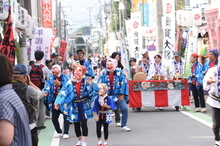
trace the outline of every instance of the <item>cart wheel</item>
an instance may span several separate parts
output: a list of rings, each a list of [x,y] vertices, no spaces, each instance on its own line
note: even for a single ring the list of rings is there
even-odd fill
[[[136,110],[136,108],[132,108],[132,110]]]
[[[179,111],[179,106],[175,106],[176,111]]]
[[[137,108],[137,112],[138,110],[140,113],[141,109],[142,108]]]

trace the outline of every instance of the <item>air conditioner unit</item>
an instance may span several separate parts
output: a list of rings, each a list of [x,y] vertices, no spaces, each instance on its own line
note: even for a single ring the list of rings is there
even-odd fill
[[[9,10],[9,1],[7,0],[0,0],[0,20],[4,20],[8,18]]]

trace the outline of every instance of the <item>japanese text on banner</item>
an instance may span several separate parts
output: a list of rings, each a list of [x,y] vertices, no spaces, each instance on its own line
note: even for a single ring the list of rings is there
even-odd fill
[[[42,19],[42,24],[44,28],[52,28],[52,0],[42,0],[42,17],[43,21]]]

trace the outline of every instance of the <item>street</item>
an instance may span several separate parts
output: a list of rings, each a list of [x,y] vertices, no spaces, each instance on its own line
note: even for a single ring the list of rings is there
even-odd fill
[[[209,107],[207,114],[199,113],[195,113],[192,109],[194,104],[192,102],[191,106],[186,109],[180,109],[180,111],[175,111],[175,109],[171,107],[164,108],[164,110],[160,111],[156,110],[152,107],[153,108],[142,108],[141,112],[133,111],[130,107],[129,110],[128,127],[131,128],[131,132],[122,132],[120,128],[115,126],[116,125],[114,121],[109,125],[109,138],[108,142],[109,146],[131,146],[135,145],[142,146],[210,146],[214,145],[214,138],[211,127],[212,123],[211,120]],[[41,131],[39,135],[39,146],[73,146],[77,141],[72,124],[71,123],[69,133],[70,139],[53,138],[54,130],[51,120],[46,120],[45,124],[47,128]],[[90,119],[88,122],[89,131],[88,142],[88,146],[96,146],[97,142],[95,123],[94,119]]]

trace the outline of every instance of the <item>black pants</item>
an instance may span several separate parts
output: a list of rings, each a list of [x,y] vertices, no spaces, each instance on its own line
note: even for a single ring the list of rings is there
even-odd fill
[[[80,122],[74,122],[75,133],[77,137],[79,137],[83,135],[83,136],[87,137],[88,135],[88,131],[87,120],[83,120]],[[81,133],[81,129],[82,127],[82,131]]]
[[[212,112],[212,113],[213,129],[212,127],[214,135],[215,136],[215,140],[218,141],[220,140],[219,134],[220,122],[220,109],[212,107],[211,106]]]
[[[204,108],[206,107],[205,102],[204,96],[204,92],[201,86],[198,90],[196,87],[196,85],[192,84],[192,92],[195,104],[195,108],[201,107]]]
[[[109,132],[108,131],[109,123],[107,123],[106,124],[105,119],[99,119],[99,120],[96,124],[96,128],[97,138],[101,138],[101,128],[103,124],[104,128],[104,139],[108,139],[108,136]]]
[[[52,109],[52,121],[54,126],[57,133],[62,133],[62,131],[60,127],[58,119],[60,114],[62,114],[62,112],[60,110]],[[67,119],[67,116],[65,115],[63,115],[64,121],[64,134],[68,134],[69,128],[70,123],[69,122]]]
[[[36,126],[35,128],[31,130],[32,144],[32,146],[38,146],[38,139],[39,141],[38,137],[37,128]]]
[[[117,105],[117,110],[114,110],[115,116],[115,121],[116,123],[120,123],[120,110],[118,106]]]

